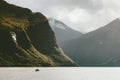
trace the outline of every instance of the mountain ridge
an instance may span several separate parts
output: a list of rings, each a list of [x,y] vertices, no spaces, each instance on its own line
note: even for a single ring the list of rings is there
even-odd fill
[[[97,67],[104,66],[102,67],[108,66],[106,67],[116,66],[120,66],[119,64],[120,62],[119,58],[120,56],[119,52],[120,54],[119,46],[120,48],[120,36],[119,38],[120,32],[120,20],[118,19],[116,19],[114,20],[108,24],[103,27],[100,28],[94,31],[88,33],[83,36],[82,37],[69,42],[69,43],[66,43],[66,47],[63,48],[67,51],[64,53],[69,53],[71,58],[80,64],[82,65],[80,66],[91,67]],[[72,44],[69,44],[70,42]]]
[[[34,13],[30,10],[26,8],[19,7],[15,5],[11,4],[9,4],[5,1],[4,0],[0,0],[0,38],[1,36],[0,43],[0,66],[3,67],[50,67],[57,66],[55,67],[61,66],[59,67],[66,66],[78,66],[76,63],[64,54],[57,44],[56,41],[54,34],[54,33],[51,28],[46,17],[42,14],[38,12],[36,13]]]
[[[61,47],[61,48],[65,45],[63,44],[71,40],[81,36],[84,35],[82,33],[74,30],[64,23],[63,22],[53,18],[49,18],[48,20],[50,25],[51,25],[51,27],[53,30],[55,34],[56,38],[58,42]]]

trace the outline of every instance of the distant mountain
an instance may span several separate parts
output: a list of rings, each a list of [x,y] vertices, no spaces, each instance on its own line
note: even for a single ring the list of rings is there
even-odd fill
[[[59,47],[56,42],[56,37],[55,39],[54,33],[48,23],[48,19],[42,14],[37,12],[38,13],[34,13],[30,10],[26,8],[22,8],[14,5],[13,4],[9,4],[3,0],[0,0],[0,67],[27,67],[25,66],[34,67],[45,67],[60,66],[58,67],[65,66],[78,66],[77,64],[64,54],[62,50]]]
[[[49,24],[50,24],[52,28],[55,33],[56,38],[58,42],[61,47],[61,49],[64,45],[64,43],[65,43],[73,39],[74,39],[79,37],[83,34],[79,32],[72,29],[68,26],[62,22],[58,20],[51,18],[47,19],[49,20]]]
[[[69,53],[70,54],[69,56],[82,66],[120,66],[120,21],[119,19],[115,19],[115,20],[111,22],[105,26],[100,28],[96,30],[86,34],[80,38],[75,39],[65,44],[65,47],[62,49],[65,50],[65,53]]]

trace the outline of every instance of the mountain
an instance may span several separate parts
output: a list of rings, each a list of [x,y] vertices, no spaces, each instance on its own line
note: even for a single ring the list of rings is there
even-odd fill
[[[38,12],[36,13],[34,13],[30,10],[26,8],[22,8],[14,5],[13,4],[9,4],[3,0],[0,0],[0,66],[3,67],[27,67],[25,66],[34,67],[40,67],[65,66],[78,66],[77,64],[64,54],[57,44],[56,41],[54,34],[54,33],[50,27],[50,26],[46,17],[42,14]]]
[[[61,47],[61,49],[64,45],[64,43],[69,42],[71,40],[79,37],[82,36],[82,33],[79,32],[72,29],[68,26],[62,22],[58,20],[51,18],[48,19],[50,25],[51,25],[52,28],[55,33],[56,38],[58,42]]]
[[[105,66],[103,67],[108,66],[108,67],[115,66],[113,67],[118,66],[120,66],[120,20],[118,19],[116,19],[114,20],[105,26],[98,29],[94,31],[90,32],[86,34],[80,38],[75,39],[71,41],[68,43],[66,43],[64,48],[62,48],[66,50],[65,54],[66,53],[69,53],[71,58],[80,64],[82,65],[80,66],[86,66],[88,67],[95,66],[93,67],[98,66]],[[69,44],[70,43],[72,44]]]

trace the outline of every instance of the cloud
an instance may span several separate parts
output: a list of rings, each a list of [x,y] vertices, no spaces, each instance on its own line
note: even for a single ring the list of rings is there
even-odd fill
[[[50,0],[48,1],[44,0],[42,1],[43,5],[41,6],[47,6],[48,8],[48,6],[52,8],[55,7],[63,7],[69,9],[67,10],[71,10],[75,8],[80,8],[88,10],[93,11],[101,9],[103,5],[102,6],[102,1],[94,0]],[[44,4],[48,3],[47,4],[47,5]]]
[[[7,1],[14,4],[25,7],[32,9],[32,11],[37,12],[41,12],[48,17],[52,17],[62,21],[66,24],[70,26],[72,28],[79,31],[84,32],[88,32],[92,30],[96,29],[102,26],[103,26],[111,21],[116,18],[119,17],[120,11],[120,5],[119,0],[5,0]]]
[[[31,8],[33,11],[44,10],[42,9],[46,10],[44,9],[50,9],[50,10],[54,8],[59,8],[57,9],[62,8],[63,8],[63,7],[71,11],[72,10],[76,8],[80,8],[85,9],[89,11],[96,11],[102,8],[103,6],[102,0],[97,1],[99,0],[22,0],[24,1],[18,0],[5,0],[7,1],[11,3],[12,3],[22,6]]]

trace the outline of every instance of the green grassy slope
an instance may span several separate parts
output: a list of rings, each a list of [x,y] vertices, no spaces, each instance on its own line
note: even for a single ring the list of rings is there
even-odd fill
[[[65,55],[56,43],[56,38],[55,40],[54,34],[49,25],[46,17],[40,13],[32,13],[32,11],[28,9],[19,7],[11,4],[9,4],[2,0],[0,0],[0,66],[8,66],[12,67],[13,66],[15,67],[20,66],[18,67],[25,66],[23,67],[28,66],[30,67],[41,66],[47,67],[52,66],[77,66],[77,64]]]

